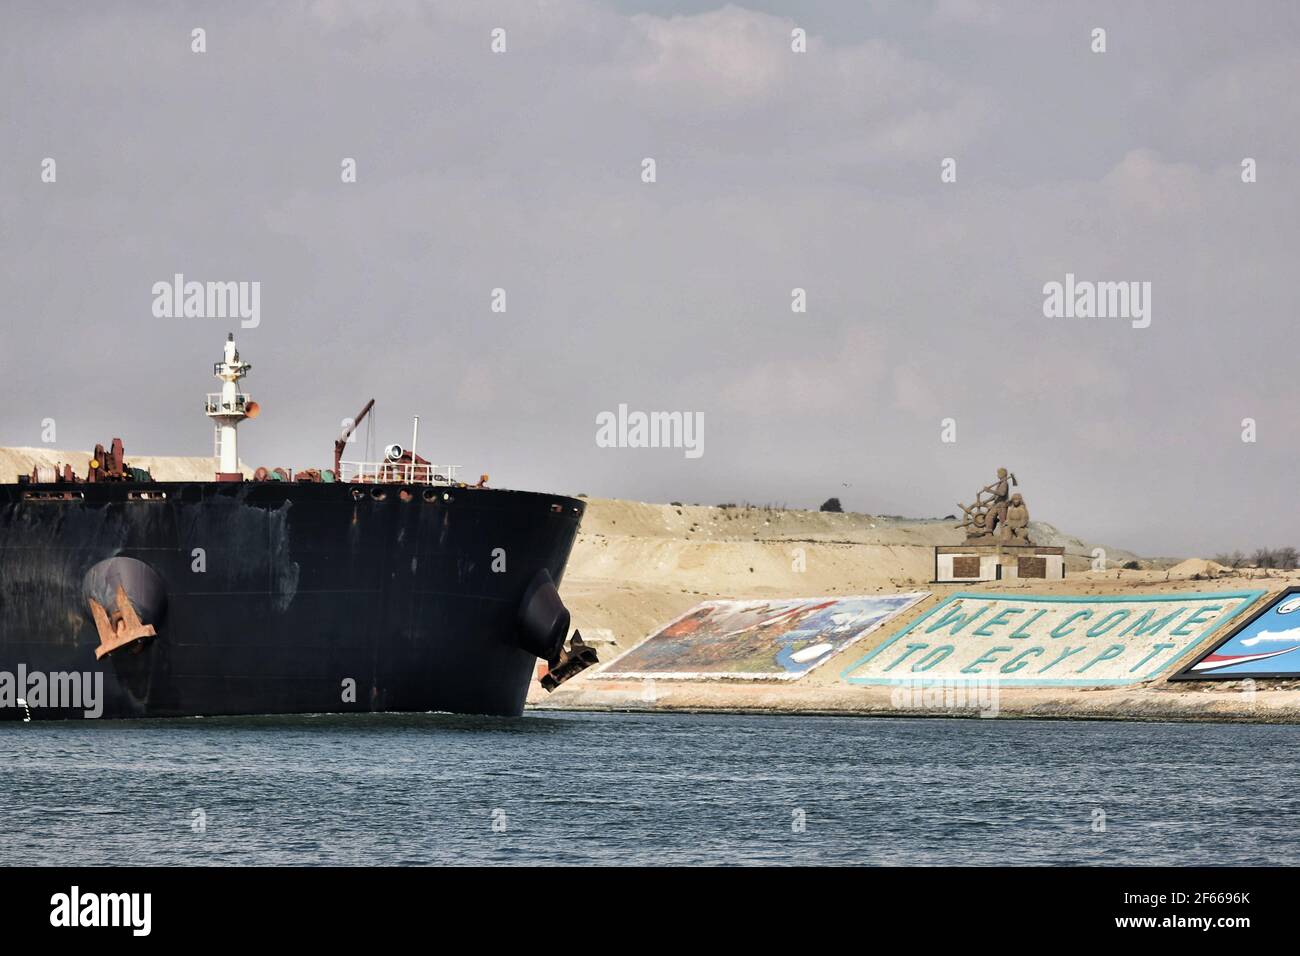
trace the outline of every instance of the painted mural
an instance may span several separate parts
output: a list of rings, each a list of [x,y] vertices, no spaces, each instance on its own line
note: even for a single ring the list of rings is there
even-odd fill
[[[1258,599],[1263,591],[1242,591],[1226,593],[1112,596],[1009,596],[974,593],[955,594],[840,672],[848,683],[879,684],[920,677],[949,681],[994,679],[1006,686],[1061,685],[1117,685],[1134,683],[1166,674],[1183,655]]]
[[[611,663],[596,677],[689,679],[728,678],[792,680],[800,677],[927,597],[929,592],[910,592],[902,594],[774,600],[721,600],[702,603],[669,624]]]
[[[1216,646],[1171,679],[1179,680],[1236,679],[1251,677],[1300,677],[1300,588],[1290,588],[1241,625]]]

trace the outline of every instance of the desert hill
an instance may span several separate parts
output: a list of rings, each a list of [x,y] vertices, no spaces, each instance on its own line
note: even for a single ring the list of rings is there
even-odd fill
[[[624,649],[703,599],[854,594],[914,587],[933,579],[935,545],[960,543],[965,538],[952,519],[918,519],[747,506],[662,505],[611,499],[591,499],[561,589],[583,633],[606,632]],[[1091,567],[1094,544],[1064,533],[1047,523],[1031,523],[1031,538],[1037,543],[1066,547],[1068,571],[1081,573]],[[1108,568],[1137,559],[1131,552],[1106,548]]]
[[[59,467],[64,464],[71,464],[75,473],[81,477],[85,476],[91,455],[91,450],[62,450],[28,447],[2,447],[0,451],[0,482],[13,482],[17,474],[30,474],[35,466]],[[152,456],[135,454],[128,450],[125,457],[128,464],[148,470],[154,479],[160,481],[211,481],[217,469],[216,459],[211,456]],[[252,470],[241,462],[241,471],[247,476],[251,476]]]

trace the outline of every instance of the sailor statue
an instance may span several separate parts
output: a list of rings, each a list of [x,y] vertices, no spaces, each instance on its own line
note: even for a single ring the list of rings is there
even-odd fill
[[[959,504],[963,512],[963,520],[958,527],[966,529],[968,541],[996,541],[1029,544],[1028,531],[1029,516],[1027,507],[1020,493],[1011,493],[1011,488],[1019,485],[1016,476],[1005,468],[998,468],[996,481],[981,488],[971,505]]]

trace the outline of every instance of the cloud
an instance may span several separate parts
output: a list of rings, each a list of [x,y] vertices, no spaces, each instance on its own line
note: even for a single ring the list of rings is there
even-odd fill
[[[321,2],[299,5],[183,4],[165,18],[148,6],[72,8],[9,4],[1,37],[0,242],[9,391],[27,398],[0,411],[5,443],[35,444],[34,422],[55,414],[62,441],[85,446],[122,432],[131,449],[202,454],[212,446],[208,421],[192,410],[226,328],[150,316],[150,285],[179,271],[198,280],[261,280],[264,323],[239,343],[256,368],[247,384],[267,409],[243,439],[247,459],[269,464],[326,462],[339,419],[376,395],[382,442],[404,440],[417,412],[433,458],[456,460],[515,486],[687,500],[779,500],[815,506],[826,496],[807,472],[831,468],[878,507],[904,513],[954,499],[993,465],[1014,467],[1041,519],[1148,553],[1258,546],[1258,536],[1300,536],[1290,510],[1295,374],[1277,346],[1293,333],[1292,257],[1300,232],[1300,188],[1284,170],[1300,125],[1288,93],[1300,76],[1300,32],[1289,18],[1260,24],[1209,3],[1110,9],[1112,54],[1089,55],[1078,27],[1027,4],[1008,16],[983,3],[832,5],[807,20],[809,52],[790,51],[791,18],[732,5],[668,16],[656,5],[562,0],[542,4]],[[593,445],[592,415],[626,400],[633,407],[706,411],[710,448],[703,459],[602,455]],[[1153,325],[1043,319],[1041,287],[1071,271],[1084,278],[1153,282]],[[1197,497],[1206,476],[1238,493],[1208,512]],[[189,53],[189,23],[207,24],[209,53]],[[1236,170],[1246,154],[1259,158],[1260,183],[1242,185]],[[938,419],[957,417],[959,443],[940,448]],[[39,183],[38,161],[58,157],[59,184]],[[1244,416],[1259,418],[1259,444],[1239,441]],[[640,182],[642,157],[659,159],[659,183]],[[509,53],[490,53],[490,29],[508,30]],[[959,159],[958,182],[939,183],[943,157]],[[357,158],[359,182],[339,182],[342,157]],[[508,289],[509,312],[489,311],[492,288]],[[807,289],[809,312],[790,312],[793,287]]]
[[[1202,196],[1208,184],[1208,176],[1189,163],[1171,163],[1164,161],[1156,151],[1144,148],[1130,151],[1099,183],[1116,215],[1142,213],[1157,219],[1173,216],[1185,218],[1197,215],[1202,209]]]
[[[909,56],[897,45],[875,38],[841,44],[815,32],[809,36],[807,53],[792,53],[791,33],[797,21],[728,5],[717,11],[665,17],[644,13],[630,18],[637,35],[620,47],[630,52],[631,104],[675,125],[707,122],[710,149],[732,151],[759,149],[800,154],[816,150],[821,157],[841,162],[869,162],[917,158],[965,144],[994,107],[990,97],[980,88],[961,88],[947,77],[941,67]]]
[[[937,424],[939,417],[940,407],[932,377],[934,369],[929,376],[916,364],[900,364],[895,367],[892,374],[895,406],[901,410],[912,413],[918,418],[932,420]]]
[[[641,50],[631,72],[634,83],[647,98],[665,97],[714,109],[733,109],[756,103],[765,103],[778,96],[793,73],[794,59],[789,46],[794,21],[752,12],[730,5],[720,10],[689,16],[662,17],[643,13],[631,19],[641,41]]]
[[[937,26],[996,26],[1004,22],[1003,10],[1000,4],[986,0],[938,0],[928,20],[931,24]]]
[[[863,399],[875,394],[884,366],[876,337],[867,330],[850,329],[833,346],[789,351],[782,359],[763,361],[736,369],[717,383],[720,394],[730,408],[750,416],[773,416],[789,420],[798,420],[831,412],[849,414],[866,404]]]

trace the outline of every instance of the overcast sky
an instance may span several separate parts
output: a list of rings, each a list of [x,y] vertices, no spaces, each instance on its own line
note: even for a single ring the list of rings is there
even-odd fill
[[[152,285],[181,272],[188,280],[261,282],[261,325],[236,335],[263,415],[241,429],[241,458],[253,465],[327,466],[340,420],[377,398],[376,442],[408,441],[411,415],[421,414],[421,454],[514,487],[660,501],[781,503],[809,508],[836,494],[850,510],[922,516],[947,515],[1004,465],[1017,473],[1033,518],[1142,554],[1188,554],[1300,542],[1296,258],[1300,243],[1300,8],[1290,2],[1128,4],[944,2],[618,2],[10,3],[0,13],[0,268],[5,382],[0,444],[40,445],[42,419],[56,419],[58,447],[86,447],[121,434],[130,454],[210,454],[213,436],[200,406],[230,320],[154,317]],[[1043,286],[1071,272],[1082,280],[1151,282],[1151,326],[1136,330],[1126,318],[1044,318]],[[596,446],[596,416],[623,403],[633,410],[702,412],[705,453]],[[957,159],[957,182],[940,182],[943,158]],[[357,159],[357,183],[341,182],[343,158]],[[794,27],[808,31],[807,53],[790,50]],[[807,313],[791,312],[793,288],[807,290]],[[506,289],[507,312],[490,311],[492,289]],[[1242,183],[1244,157],[1256,159],[1258,182]],[[494,27],[506,30],[507,53],[491,52]],[[643,158],[656,159],[657,183],[642,182]],[[193,28],[206,30],[206,53],[191,52]],[[956,419],[956,442],[941,441],[942,419]],[[1106,29],[1106,53],[1092,53],[1094,27]],[[56,183],[41,182],[44,158],[56,159]],[[1256,420],[1257,441],[1242,442],[1242,419]]]

